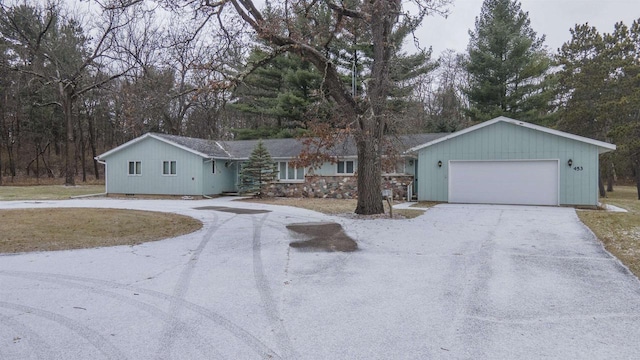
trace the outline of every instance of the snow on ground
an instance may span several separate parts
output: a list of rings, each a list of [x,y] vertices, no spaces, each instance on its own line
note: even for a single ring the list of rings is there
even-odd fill
[[[621,208],[614,205],[608,204],[599,203],[600,206],[603,207],[606,211],[615,212],[622,212],[624,213],[629,212],[625,209]]]
[[[571,208],[465,205],[438,205],[412,220],[358,220],[328,216],[296,208],[232,202],[223,198],[197,201],[171,200],[92,199],[42,202],[2,202],[1,208],[44,207],[109,207],[167,211],[193,216],[205,222],[203,230],[181,237],[134,246],[0,256],[0,359],[444,359],[635,358],[640,348],[640,281],[610,255],[580,222]],[[284,226],[307,221],[336,221],[358,242],[359,250],[351,253],[305,252],[288,246],[293,237]],[[274,210],[268,213],[252,215],[193,209],[204,205]]]

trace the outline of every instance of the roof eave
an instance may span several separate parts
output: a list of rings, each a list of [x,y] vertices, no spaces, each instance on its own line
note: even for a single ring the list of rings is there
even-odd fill
[[[617,146],[613,144],[608,144],[611,145],[607,147],[599,146],[598,147],[598,154],[602,154],[614,151],[617,149]]]
[[[203,158],[209,159],[213,158],[213,156],[205,154],[193,149],[183,145],[174,142],[159,136],[155,135],[151,133],[147,133],[142,136],[131,140],[105,153],[98,156],[97,158],[101,160],[132,145],[141,141],[147,138],[152,138],[194,154]]]
[[[522,121],[501,116],[496,118],[470,127],[443,137],[434,140],[407,150],[407,152],[413,152],[462,135],[494,124],[498,122],[504,122],[523,127],[570,139],[590,144],[599,147],[599,153],[604,153],[615,150],[616,146],[612,144],[564,132],[557,130],[551,129]]]
[[[148,133],[142,136],[138,137],[135,138],[116,147],[106,152],[95,157],[97,161],[98,160],[101,160],[115,153],[120,151],[125,148],[130,146],[143,140],[152,135]]]

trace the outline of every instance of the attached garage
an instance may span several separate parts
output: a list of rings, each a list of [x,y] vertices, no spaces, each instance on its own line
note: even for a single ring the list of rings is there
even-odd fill
[[[615,150],[615,145],[543,127],[504,117],[500,117],[415,147],[409,150],[417,154],[419,166],[417,173],[415,190],[419,201],[437,201],[458,203],[544,205],[571,205],[598,206],[598,194],[599,154]]]
[[[559,205],[558,189],[559,181],[558,160],[523,160],[511,161],[449,161],[449,203],[482,203],[505,204],[543,205]]]

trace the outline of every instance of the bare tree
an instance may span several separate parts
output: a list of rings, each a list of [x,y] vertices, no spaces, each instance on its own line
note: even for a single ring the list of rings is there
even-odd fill
[[[398,51],[394,38],[399,33],[406,34],[417,27],[429,13],[441,13],[450,0],[413,0],[411,10],[403,9],[402,2],[395,0],[351,1],[311,0],[271,2],[261,11],[252,0],[224,0],[217,2],[205,1],[195,8],[205,22],[214,21],[219,25],[223,35],[233,30],[237,31],[238,24],[244,25],[273,56],[286,52],[295,53],[312,63],[323,74],[323,85],[344,119],[349,119],[344,129],[353,134],[358,152],[358,202],[355,212],[359,214],[376,214],[384,212],[381,193],[381,160],[384,146],[383,135],[386,129],[388,112],[388,98],[391,87],[390,74],[390,62],[394,53]],[[350,74],[350,69],[345,69],[331,51],[337,42],[353,38],[349,33],[349,29],[364,30],[364,39],[369,42],[370,59],[367,63],[362,93],[356,94],[352,83],[343,81],[343,74]],[[235,78],[240,81],[256,67],[262,64],[253,64]],[[227,36],[228,43],[233,40]]]
[[[94,21],[82,23],[80,18],[63,13],[60,3],[49,3],[41,7],[29,5],[0,5],[1,24],[3,35],[15,50],[25,58],[12,64],[10,69],[30,76],[40,87],[54,90],[56,95],[51,101],[37,104],[41,106],[55,105],[63,110],[65,129],[65,185],[75,185],[74,153],[71,149],[74,143],[74,130],[73,107],[77,100],[84,94],[126,74],[135,67],[135,63],[127,62],[130,52],[124,52],[120,31],[142,14],[135,6],[114,6],[117,2],[113,4],[108,1],[101,4],[103,8],[101,12],[90,17]]]
[[[438,59],[438,67],[436,71],[423,76],[423,80],[414,93],[415,99],[423,105],[424,112],[421,126],[429,132],[451,132],[460,130],[471,125],[471,121],[466,114],[468,107],[468,102],[464,93],[467,75],[464,66],[464,58],[462,54],[458,54],[451,50],[445,50]]]

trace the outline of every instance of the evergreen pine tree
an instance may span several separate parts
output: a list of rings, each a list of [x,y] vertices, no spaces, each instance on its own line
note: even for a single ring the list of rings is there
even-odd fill
[[[557,60],[560,69],[555,75],[558,81],[557,98],[560,106],[558,127],[562,130],[604,141],[615,142],[618,146],[618,151],[600,156],[601,178],[607,180],[607,191],[613,191],[614,173],[614,163],[619,174],[635,175],[640,200],[640,65],[637,60],[640,56],[640,21],[634,21],[630,28],[622,23],[617,23],[613,32],[602,34],[594,27],[587,24],[577,26],[571,30],[572,38],[561,47]],[[600,194],[605,197],[604,181],[600,181]]]
[[[257,197],[261,197],[265,186],[275,180],[277,176],[277,168],[268,151],[264,146],[261,140],[259,141],[253,151],[247,163],[244,164],[240,173],[240,188],[241,192],[254,192]]]
[[[513,0],[484,0],[480,16],[476,18],[475,31],[470,31],[470,41],[468,46],[469,56],[466,66],[469,76],[469,87],[466,91],[470,102],[470,114],[473,120],[482,121],[503,115],[524,120],[535,121],[545,114],[552,94],[546,88],[544,77],[551,63],[543,45],[544,36],[538,37],[531,27],[528,13],[521,10],[520,2]]]
[[[235,129],[236,139],[248,139],[292,137],[299,134],[304,127],[305,116],[313,104],[320,101],[319,96],[321,92],[321,76],[310,63],[293,54],[285,53],[275,57],[262,66],[254,70],[236,89],[234,93],[235,101],[228,106],[245,114],[252,118],[252,128],[246,129]],[[262,62],[269,55],[255,47],[248,58],[250,64]]]

